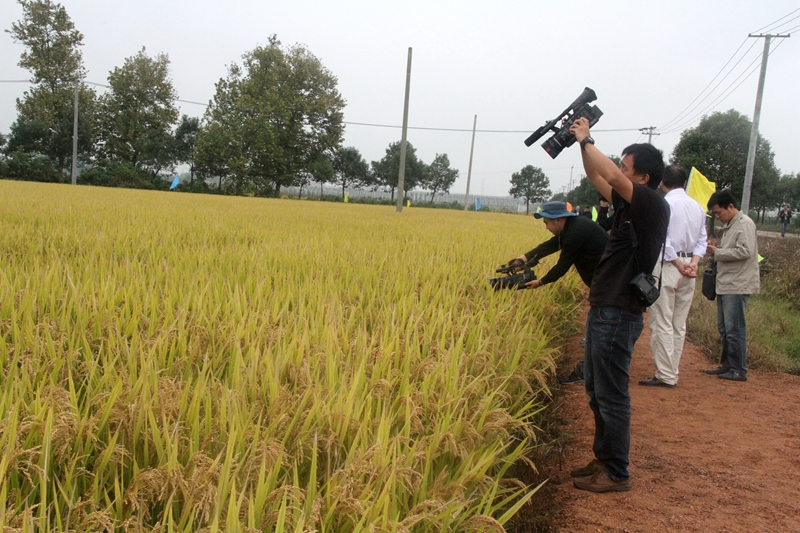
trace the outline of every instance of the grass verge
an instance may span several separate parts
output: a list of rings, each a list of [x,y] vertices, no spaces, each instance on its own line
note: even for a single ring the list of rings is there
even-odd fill
[[[759,237],[759,252],[764,258],[761,264],[761,293],[750,298],[747,309],[748,366],[753,369],[800,374],[800,244],[794,239],[769,238]],[[721,348],[716,322],[716,302],[709,301],[702,296],[698,287],[687,324],[687,336],[695,344],[702,348],[710,360],[717,361]]]

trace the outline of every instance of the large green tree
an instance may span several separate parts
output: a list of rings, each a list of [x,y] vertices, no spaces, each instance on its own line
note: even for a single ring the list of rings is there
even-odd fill
[[[18,0],[23,9],[22,20],[12,23],[11,30],[6,30],[15,41],[26,47],[20,58],[19,66],[31,72],[31,87],[17,103],[18,117],[12,126],[6,153],[24,152],[28,158],[48,157],[54,169],[53,178],[58,181],[64,180],[64,172],[71,160],[72,147],[75,83],[85,77],[81,51],[83,36],[74,26],[64,7],[49,0]],[[90,152],[94,142],[94,116],[96,96],[94,90],[80,84],[79,93],[79,150],[82,155]],[[26,159],[18,154],[14,158],[18,160]]]
[[[427,169],[421,185],[431,192],[431,202],[433,202],[437,193],[447,193],[457,179],[459,174],[458,170],[450,167],[450,163],[447,154],[436,154],[434,159]]]
[[[183,115],[175,131],[175,156],[176,162],[188,164],[190,172],[190,186],[194,184],[196,168],[195,157],[195,148],[197,141],[197,137],[200,126],[200,120],[196,117],[190,117]]]
[[[281,187],[294,184],[306,174],[318,175],[340,144],[343,136],[342,111],[345,103],[337,89],[337,79],[317,58],[301,45],[284,48],[273,35],[266,46],[261,46],[243,55],[243,65],[230,65],[227,77],[218,82],[213,100],[206,113],[197,146],[198,158],[207,172],[225,180],[235,193],[241,193],[250,187],[260,194],[279,193]]]
[[[394,195],[398,185],[400,162],[401,142],[397,141],[389,145],[383,158],[378,161],[371,161],[371,174],[375,186],[384,188],[387,192],[391,192],[391,197],[394,201]],[[411,143],[407,141],[404,177],[404,192],[414,189],[424,180],[427,169],[425,164],[417,158],[415,149]]]
[[[527,165],[518,172],[513,173],[510,181],[512,186],[508,193],[515,198],[525,198],[526,202],[526,213],[529,213],[530,204],[543,201],[552,194],[549,188],[549,179],[540,168]]]
[[[108,81],[112,89],[101,98],[102,120],[101,138],[103,154],[113,160],[124,162],[135,169],[148,171],[154,178],[163,170],[172,170],[176,157],[176,147],[172,130],[177,121],[179,112],[175,104],[177,96],[169,76],[169,57],[162,53],[150,58],[144,48],[134,56],[126,59],[122,67],[117,67],[109,74]]]
[[[363,185],[368,181],[369,171],[369,166],[357,148],[353,147],[346,147],[338,149],[332,162],[335,175],[335,182],[342,186],[342,196],[344,199],[346,187],[359,187]]]
[[[716,182],[718,189],[730,188],[735,197],[741,199],[742,195],[752,122],[746,117],[733,109],[726,112],[716,112],[703,118],[697,127],[684,131],[671,156],[671,162],[683,166],[687,171],[694,166],[712,181]],[[774,188],[780,176],[769,142],[759,135],[758,139],[751,193],[751,205],[763,207],[774,203]]]

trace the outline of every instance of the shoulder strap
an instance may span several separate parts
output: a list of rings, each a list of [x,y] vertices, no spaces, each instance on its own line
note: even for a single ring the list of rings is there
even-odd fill
[[[640,269],[638,253],[638,238],[633,225],[632,221],[629,221],[630,227],[630,231],[632,246],[635,250],[634,251],[634,257],[636,262]],[[665,253],[666,235],[662,245],[661,256],[661,264],[658,288],[660,292],[662,284],[663,272],[663,266]]]

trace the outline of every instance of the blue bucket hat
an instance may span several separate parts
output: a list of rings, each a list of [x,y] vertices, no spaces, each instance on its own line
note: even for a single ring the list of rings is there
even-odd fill
[[[571,210],[571,205],[561,201],[554,201],[543,204],[541,208],[541,211],[534,213],[534,217],[538,219],[545,217],[550,219],[566,217],[578,216],[577,213],[573,213]]]

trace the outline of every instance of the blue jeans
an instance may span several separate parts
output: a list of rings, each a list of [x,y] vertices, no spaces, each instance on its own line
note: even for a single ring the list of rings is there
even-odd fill
[[[745,377],[747,373],[747,358],[745,310],[749,295],[743,294],[717,294],[717,326],[721,337],[722,351],[720,365],[725,368],[739,372]]]
[[[781,222],[781,236],[784,237],[788,226],[788,221],[785,221]]]
[[[615,307],[600,307],[592,306],[589,312],[586,325],[585,360],[585,385],[595,420],[595,433],[593,449],[596,458],[602,462],[606,473],[612,480],[619,481],[629,478],[628,466],[629,462],[631,409],[629,390],[629,372],[633,348],[643,328],[643,313]]]

